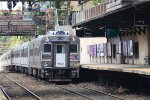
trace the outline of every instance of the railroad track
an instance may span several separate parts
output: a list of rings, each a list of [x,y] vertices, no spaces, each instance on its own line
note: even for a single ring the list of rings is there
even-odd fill
[[[103,97],[104,95],[106,99],[104,100],[108,99],[107,100],[124,100],[126,99],[113,95],[112,94],[101,91],[88,88],[83,87],[79,87],[85,90],[87,90],[91,91],[95,93],[95,92],[99,94],[101,94],[97,99],[97,96],[96,98],[94,97],[89,96],[83,93],[78,92],[71,89],[65,87],[69,87],[66,85],[53,85],[61,89],[69,92],[78,95],[76,96],[80,96],[84,98],[89,100],[103,100],[103,98],[101,99],[101,97],[99,97],[103,95]],[[45,83],[49,83],[50,82],[42,81]],[[110,99],[107,98],[109,97]],[[33,78],[32,76],[31,78]]]
[[[80,87],[82,88],[93,91],[98,93],[103,94],[107,96],[111,97],[118,100],[125,100],[125,99],[118,96],[112,95],[111,93],[107,93],[102,91],[91,89],[92,88]]]
[[[73,93],[71,93],[67,91],[65,91],[61,89],[57,86],[54,84],[52,84],[46,81],[38,79],[40,80],[37,80],[36,78],[24,75],[19,75],[24,77],[18,77],[17,73],[16,76],[14,72],[13,74],[11,73],[6,73],[8,76],[14,79],[21,84],[22,84],[27,87],[31,89],[29,90],[36,91],[33,93],[35,93],[39,96],[44,100],[49,100],[62,99],[63,97],[63,100],[80,100],[81,97],[77,95],[76,95]],[[35,83],[33,82],[32,84],[31,80],[34,81],[38,81]],[[20,80],[20,78],[25,78],[25,81],[24,79]],[[82,100],[86,100],[88,99],[82,98]],[[33,84],[34,86],[31,85]],[[36,87],[38,88],[33,88]],[[40,87],[42,88],[39,88]]]
[[[124,100],[126,99],[113,95],[112,94],[97,90],[89,88],[84,87],[79,87],[78,85],[77,89],[78,87],[78,90],[73,90],[72,87],[64,86],[59,86],[61,85],[57,86],[62,89],[70,92],[83,97],[90,100]],[[79,88],[81,88],[81,90],[79,90]]]
[[[3,86],[1,87],[5,88],[5,93],[4,93],[6,97],[9,97],[8,100],[12,100],[10,99],[16,100],[27,99],[32,100],[30,99],[35,100],[42,100],[40,97],[25,87],[20,84],[10,77],[6,75],[2,74],[4,76],[8,79],[10,80],[7,80],[7,82],[10,81],[12,82],[8,84],[3,84]],[[3,90],[4,92],[4,89]]]
[[[40,83],[40,84],[44,83],[42,84],[48,84],[46,85],[48,89],[50,87],[56,88],[54,89],[57,90],[62,91],[61,94],[64,94],[60,97],[66,97],[63,95],[65,95],[63,91],[67,91],[68,94],[67,95],[73,96],[74,95],[74,98],[76,98],[76,99],[74,99],[73,98],[73,97],[71,98],[74,100],[78,100],[77,99],[78,98],[80,98],[80,100],[81,100],[81,98],[82,96],[82,100],[125,100],[124,98],[118,97],[114,95],[111,95],[111,94],[100,91],[97,90],[84,87],[72,85],[63,85],[49,84],[50,83],[42,80],[39,80],[43,83]],[[56,91],[52,90],[54,92],[53,94],[54,94],[52,97],[56,97],[58,96],[54,96],[55,95]],[[23,79],[21,83],[21,81],[18,83],[24,84],[26,86],[24,83]],[[33,80],[34,80],[33,77],[28,77],[30,76],[26,77],[29,78]],[[46,93],[48,93],[49,92],[45,92],[46,94],[43,94],[44,95],[49,95]],[[45,96],[43,96],[42,99],[46,99],[45,98]],[[33,91],[37,91],[37,90],[30,89]],[[41,96],[41,94],[38,94],[38,92],[37,93],[35,92],[37,94]],[[6,76],[9,78],[12,77],[9,75],[10,77]],[[47,90],[50,92],[52,91],[50,90]],[[58,94],[60,94],[59,91]],[[27,87],[29,88],[28,85]],[[37,99],[40,100],[41,100],[41,99]],[[14,76],[13,78],[15,78]],[[51,95],[50,97],[51,99]],[[44,93],[44,90],[43,92]]]
[[[1,85],[0,88],[0,89],[4,95],[0,95],[2,96],[0,99],[3,99],[6,100],[4,99],[11,100],[7,93],[5,91]],[[4,96],[6,97],[3,97]]]
[[[74,91],[70,89],[65,88],[61,86],[56,86],[64,90],[75,94],[83,97],[84,98],[92,100],[96,100],[95,99],[90,97],[90,96],[85,95],[78,92]]]

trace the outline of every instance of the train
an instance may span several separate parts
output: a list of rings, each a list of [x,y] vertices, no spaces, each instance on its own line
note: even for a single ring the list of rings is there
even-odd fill
[[[71,81],[74,79],[78,79],[79,77],[79,68],[78,66],[80,62],[80,40],[77,36],[73,35],[71,35],[67,32],[63,31],[51,31],[50,34],[42,36],[39,36],[39,37],[32,40],[24,43],[18,46],[3,54],[0,59],[1,63],[1,66],[5,69],[10,71],[14,71],[23,73],[37,77],[46,79],[50,81]]]

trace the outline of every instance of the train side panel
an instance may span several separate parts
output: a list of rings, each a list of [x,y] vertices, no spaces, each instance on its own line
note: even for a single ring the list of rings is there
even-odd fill
[[[20,55],[20,65],[18,66],[28,67],[29,62],[28,57],[28,42],[23,44],[20,46],[21,57]]]
[[[41,62],[40,64],[41,60],[40,62],[41,55],[41,51],[40,53],[41,49],[41,45],[40,47],[41,43],[40,44],[41,40],[42,39],[38,39],[31,41],[29,44],[29,65],[31,68],[40,69],[41,69]]]
[[[0,58],[1,67],[3,67],[3,69],[7,70],[9,66],[11,66],[11,50],[3,54]],[[13,68],[11,68],[11,69],[12,69]]]
[[[76,36],[71,36],[70,47],[70,66],[79,66],[80,62],[80,39]]]

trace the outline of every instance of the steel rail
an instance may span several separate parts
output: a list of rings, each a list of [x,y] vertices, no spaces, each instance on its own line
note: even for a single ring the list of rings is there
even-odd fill
[[[12,100],[11,99],[2,87],[1,85],[0,88],[5,96],[8,100]]]
[[[111,97],[121,100],[125,100],[126,99],[113,95],[112,94],[101,91],[92,89],[91,88],[81,87],[81,88],[93,91],[99,93],[104,94]]]
[[[91,100],[95,100],[95,99],[85,95],[71,90],[69,89],[67,89],[63,87],[56,85],[58,87],[62,89],[73,93],[83,97]]]
[[[5,76],[17,84],[21,87],[23,88],[30,93],[39,100],[43,100],[41,98],[31,91],[25,87],[21,85],[21,84],[17,82],[13,79],[10,77],[6,75],[3,76]]]

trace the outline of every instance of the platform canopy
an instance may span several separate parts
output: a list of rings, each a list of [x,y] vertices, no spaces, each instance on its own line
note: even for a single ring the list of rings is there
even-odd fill
[[[96,16],[89,18],[88,19],[74,24],[73,27],[81,30],[78,31],[77,29],[77,34],[78,32],[81,36],[81,31],[84,35],[87,31],[87,33],[91,32],[92,36],[99,36],[98,32],[99,34],[103,29],[106,32],[110,32],[109,37],[113,36],[115,35],[110,33],[113,33],[115,32],[111,30],[121,31],[114,34],[116,35],[121,32],[121,34],[126,35],[126,34],[130,34],[130,35],[138,33],[141,34],[145,30],[140,27],[149,27],[150,25],[150,19],[149,21],[150,15],[150,10],[149,12],[150,6],[150,2],[149,0],[145,0],[141,1],[139,0],[139,2],[137,2],[133,3],[128,6],[120,8],[116,10],[108,11],[106,13]],[[102,36],[106,36],[103,34],[99,35]],[[91,11],[93,11],[93,8],[91,8]],[[117,29],[119,30],[116,30]]]

